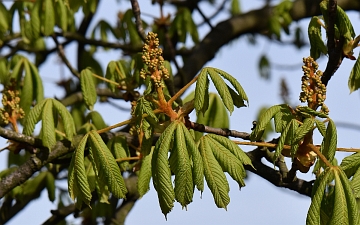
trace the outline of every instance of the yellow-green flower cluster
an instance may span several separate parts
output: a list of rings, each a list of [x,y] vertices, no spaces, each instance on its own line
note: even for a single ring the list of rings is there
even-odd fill
[[[11,88],[3,90],[2,102],[3,108],[0,108],[0,118],[3,124],[8,124],[9,122],[10,117],[16,118],[14,119],[23,118],[25,114],[23,110],[19,105],[20,101],[19,95],[19,91],[15,90],[11,90]]]
[[[304,66],[301,67],[304,73],[302,77],[302,83],[301,87],[302,91],[299,98],[301,102],[308,102],[309,107],[315,109],[321,105],[321,111],[328,114],[328,108],[324,104],[326,97],[326,87],[321,81],[321,77],[324,73],[320,70],[318,70],[318,64],[314,61],[312,57],[304,58],[303,59]]]
[[[145,64],[146,64],[147,68],[146,70],[141,68],[140,75],[144,80],[148,75],[152,79],[156,87],[160,87],[164,84],[162,84],[162,79],[168,79],[169,77],[169,73],[167,69],[163,66],[164,59],[162,56],[162,50],[159,46],[159,39],[157,38],[157,34],[152,32],[149,32],[145,43],[143,47],[142,55],[142,59]]]

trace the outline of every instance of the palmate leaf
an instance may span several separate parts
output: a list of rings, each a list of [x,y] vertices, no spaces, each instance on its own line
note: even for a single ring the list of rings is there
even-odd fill
[[[46,99],[41,101],[26,115],[24,125],[23,134],[27,135],[31,135],[35,129],[35,125],[42,119],[42,123],[41,134],[43,138],[43,145],[50,148],[56,143],[55,128],[55,123],[58,118],[54,118],[53,112],[56,111],[60,115],[64,125],[65,134],[67,139],[71,141],[76,132],[74,122],[71,115],[67,110],[61,103],[54,99]]]
[[[147,193],[150,188],[149,184],[150,182],[152,171],[151,163],[153,154],[153,150],[151,150],[149,154],[144,156],[141,162],[141,166],[138,177],[138,181],[137,185],[140,197],[141,197]]]
[[[234,109],[234,105],[238,107],[244,106],[246,104],[240,104],[240,101],[244,102],[248,102],[248,99],[243,89],[236,79],[227,73],[221,70],[209,67],[207,67],[202,69],[200,73],[196,84],[195,93],[195,100],[194,105],[198,114],[200,112],[205,113],[208,108],[209,104],[209,96],[208,92],[209,84],[208,75],[210,76],[225,106],[231,114]],[[231,93],[235,90],[230,91],[228,86],[221,77],[229,81],[235,89],[236,93]],[[233,97],[237,97],[234,101]]]
[[[115,197],[120,198],[124,198],[127,191],[124,180],[122,176],[119,168],[113,156],[108,148],[100,136],[96,131],[89,131],[89,138],[88,142],[90,146],[90,150],[94,158],[93,165],[95,163],[98,174],[98,179],[100,180],[108,186],[109,190]]]
[[[178,122],[177,128],[175,131],[174,142],[173,146],[172,151],[176,153],[175,161],[176,165],[174,173],[175,173],[175,182],[174,180],[175,186],[174,190],[175,192],[175,199],[183,206],[181,207],[185,207],[192,202],[194,190],[193,180],[189,154],[187,149],[185,136],[184,131],[180,126],[184,123]]]
[[[82,70],[80,76],[81,89],[84,97],[85,104],[87,105],[88,109],[92,110],[93,107],[97,100],[97,96],[95,83],[91,70],[87,68],[87,69]]]
[[[153,184],[158,194],[159,203],[163,214],[166,216],[171,210],[173,208],[175,196],[174,190],[172,185],[171,176],[171,172],[169,166],[168,158],[168,154],[170,147],[171,142],[173,138],[174,132],[178,124],[177,122],[172,122],[164,131],[161,135],[156,143],[152,159],[152,170]]]
[[[81,208],[81,204],[83,201],[86,205],[90,205],[90,201],[92,197],[91,193],[90,186],[87,179],[86,174],[84,162],[84,152],[88,137],[87,133],[81,140],[73,155],[69,168],[68,174],[68,188],[70,196],[74,201],[76,197],[77,202],[76,206],[80,209]]]
[[[200,142],[199,147],[200,153],[203,159],[205,179],[209,188],[213,195],[215,203],[219,208],[226,208],[230,201],[229,192],[229,185],[227,181],[226,177],[220,165],[214,156],[209,143],[205,140],[205,136],[198,141]]]

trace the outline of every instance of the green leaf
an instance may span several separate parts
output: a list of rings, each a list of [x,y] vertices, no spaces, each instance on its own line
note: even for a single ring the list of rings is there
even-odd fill
[[[320,20],[318,17],[314,16],[310,21],[308,28],[308,33],[310,44],[310,56],[315,60],[319,58],[322,52],[325,56],[327,53],[327,49],[322,39],[321,30]]]
[[[10,16],[9,12],[3,4],[4,3],[0,2],[0,32],[4,33],[8,30],[10,26],[9,27],[10,23]]]
[[[207,135],[203,138],[209,145],[214,156],[218,162],[221,166],[224,172],[228,172],[231,177],[239,184],[239,188],[244,187],[245,185],[244,180],[243,180],[246,175],[245,169],[244,168],[240,160],[225,147],[223,146],[218,142]]]
[[[67,109],[63,104],[58,101],[54,99],[52,99],[53,106],[57,111],[60,115],[63,122],[64,129],[65,133],[67,139],[71,141],[73,137],[76,133],[75,124],[71,115]]]
[[[260,77],[266,79],[264,80],[269,80],[271,76],[271,68],[270,63],[266,55],[262,55],[260,58],[258,65],[260,76]]]
[[[175,193],[175,199],[183,206],[181,207],[185,207],[192,202],[194,190],[193,180],[189,154],[187,148],[186,141],[183,128],[181,130],[181,122],[178,122],[177,129],[175,130],[174,143],[172,150],[172,154],[175,153],[176,155],[175,161],[176,159],[175,180],[174,179],[175,187],[174,189]]]
[[[309,225],[317,225],[321,224],[320,221],[320,217],[321,203],[325,193],[325,189],[328,184],[332,180],[334,175],[333,173],[333,169],[329,169],[325,170],[316,180],[313,189],[312,199],[310,207],[307,215],[306,224]]]
[[[130,157],[130,152],[127,143],[126,138],[122,136],[117,136],[115,137],[109,141],[107,145],[110,150],[115,158],[116,159],[120,159]],[[129,163],[128,161],[124,161],[122,162],[118,162],[118,164],[120,168],[121,171],[124,171],[129,170]]]
[[[42,10],[43,1],[36,1],[34,4],[34,6],[31,11],[30,16],[30,20],[32,37],[35,39],[37,39],[40,37],[41,27],[40,10]]]
[[[239,0],[233,0],[231,1],[231,5],[230,12],[232,16],[233,14],[233,16],[237,15],[241,13],[240,4]]]
[[[24,61],[24,71],[25,69],[24,83],[23,87],[21,91],[20,100],[20,107],[24,110],[25,114],[26,115],[30,110],[30,108],[32,105],[34,93],[33,93],[35,89],[34,88],[32,76],[29,63],[26,59],[26,61]]]
[[[292,143],[293,144],[298,144],[305,136],[308,133],[313,129],[315,119],[313,118],[306,118],[303,122],[303,123],[296,131],[295,137]]]
[[[98,173],[98,178],[107,185],[109,189],[114,196],[118,198],[124,198],[127,191],[124,180],[122,176],[119,168],[113,156],[108,148],[100,136],[96,131],[93,130],[89,132],[89,140],[90,150],[94,157],[95,163]]]
[[[223,103],[228,110],[229,110],[230,114],[234,111],[234,106],[232,98],[230,93],[228,89],[226,84],[216,72],[210,68],[208,68],[207,71],[208,72],[210,76],[212,81],[213,81],[214,85],[222,99]]]
[[[44,31],[43,31],[45,36],[48,36],[52,34],[54,30],[55,22],[55,14],[54,9],[53,0],[44,0],[44,14],[43,21]]]
[[[315,122],[316,126],[318,129],[321,135],[324,137],[326,136],[326,127],[324,123],[325,122],[323,122],[319,120],[315,119]]]
[[[293,119],[292,121],[288,123],[286,127],[281,134],[281,135],[278,141],[273,158],[274,164],[278,158],[281,154],[285,143],[288,138],[287,139],[288,135],[290,129],[293,128]]]
[[[149,184],[150,182],[152,171],[151,163],[153,154],[153,150],[151,150],[149,154],[144,156],[141,162],[141,167],[139,173],[138,179],[138,183],[137,185],[140,197],[141,197],[147,193],[150,188]]]
[[[281,105],[277,105],[273,106],[266,110],[266,111],[261,117],[257,123],[255,128],[252,132],[250,136],[250,139],[253,141],[258,140],[262,137],[263,133],[265,130],[270,121],[280,110],[285,108],[287,107],[289,107],[285,104]]]
[[[92,197],[90,187],[86,175],[85,167],[84,162],[84,152],[86,144],[88,137],[87,133],[81,140],[73,155],[69,168],[68,177],[68,188],[70,196],[73,200],[77,199],[77,203],[76,205],[80,210],[82,201],[89,206]]]
[[[182,129],[184,136],[185,136],[186,146],[191,157],[192,165],[192,171],[193,181],[196,186],[198,190],[202,192],[204,189],[204,171],[203,162],[200,154],[194,139],[192,135],[189,131],[185,125],[185,124],[181,123],[177,129]]]
[[[351,40],[356,36],[351,22],[347,15],[344,11],[340,6],[337,6],[337,13],[336,20],[336,24],[338,27],[340,34],[340,35],[344,36],[347,40]]]
[[[199,114],[198,113],[196,122],[200,124],[206,125],[211,127],[220,128],[229,128],[229,117],[226,109],[220,98],[215,94],[210,92],[209,97],[209,107],[207,111],[203,114]],[[196,140],[200,139],[200,138],[203,134],[204,133],[198,132],[195,133]]]
[[[340,166],[344,171],[347,175],[349,177],[353,176],[353,175],[359,167],[360,165],[360,153],[356,153],[354,154],[353,154],[344,158],[341,163]]]
[[[348,213],[347,202],[345,196],[344,190],[338,173],[336,171],[335,173],[335,190],[334,192],[335,196],[335,200],[333,209],[332,216],[330,219],[330,223],[331,225],[344,224],[348,224]]]
[[[152,170],[153,184],[158,194],[159,203],[163,214],[166,216],[171,210],[173,208],[175,196],[174,190],[172,185],[171,176],[171,172],[169,166],[168,158],[168,154],[173,136],[175,130],[178,125],[176,122],[172,122],[164,131],[161,135],[156,143],[152,159]]]
[[[198,115],[200,111],[201,112],[204,114],[207,110],[209,105],[209,90],[208,92],[209,86],[209,80],[207,76],[207,71],[205,68],[201,70],[196,83],[195,93],[194,104],[197,113]]]
[[[93,125],[94,124],[95,128],[99,130],[107,127],[107,126],[100,113],[96,111],[91,111],[86,117],[85,119],[88,121],[92,120],[91,121]]]
[[[34,94],[33,99],[37,100],[36,101],[36,103],[38,103],[44,99],[44,90],[43,86],[42,81],[37,68],[33,63],[29,62],[30,68],[31,73],[33,81],[33,87],[35,91]]]
[[[281,133],[286,128],[288,124],[294,117],[289,107],[282,107],[280,111],[279,112],[275,114],[274,118],[275,130],[277,133]]]
[[[65,0],[58,0],[54,3],[56,4],[55,11],[56,15],[55,20],[56,18],[56,24],[61,28],[63,32],[66,32],[67,30],[67,18],[68,16],[67,11],[66,4]]]
[[[42,126],[41,130],[42,138],[42,144],[50,149],[51,149],[51,147],[55,145],[56,142],[55,127],[53,112],[53,103],[51,99],[48,99],[44,105],[41,118],[42,118]]]
[[[350,90],[350,94],[351,93],[359,89],[360,87],[360,53],[351,71],[348,81],[348,86]]]
[[[307,106],[299,106],[301,107],[297,107],[297,109],[300,113],[304,113],[302,114],[308,116],[306,117],[313,116],[317,116],[321,118],[329,118],[327,117],[329,116],[324,113],[316,111]]]
[[[209,144],[205,139],[206,135],[200,139],[199,149],[203,160],[205,177],[207,184],[211,191],[213,195],[215,203],[219,208],[226,208],[230,201],[229,192],[229,185],[223,172],[221,167],[215,158]]]
[[[48,193],[48,197],[51,202],[54,202],[55,198],[55,189],[56,191],[55,183],[55,179],[52,173],[50,172],[46,172],[46,186]]]
[[[34,106],[32,110],[25,116],[25,121],[24,125],[23,134],[30,136],[33,132],[35,128],[35,126],[41,119],[43,108],[48,99],[45,99]]]
[[[328,126],[326,130],[326,134],[323,140],[323,143],[321,147],[321,151],[324,156],[331,162],[334,158],[336,152],[337,144],[337,132],[335,124],[331,119],[329,119]]]
[[[350,183],[344,172],[340,168],[339,170],[340,176],[342,187],[343,185],[346,201],[347,202],[348,218],[349,224],[359,224],[360,220],[360,217],[358,209],[357,204],[354,193],[354,189],[352,188]]]
[[[95,84],[94,79],[92,75],[92,73],[90,69],[85,69],[81,71],[80,81],[81,83],[81,88],[84,98],[84,100],[88,108],[88,109],[92,110],[95,103],[96,103],[97,99],[96,87]]]
[[[360,169],[358,168],[352,178],[351,183],[351,187],[353,191],[355,198],[360,198]]]

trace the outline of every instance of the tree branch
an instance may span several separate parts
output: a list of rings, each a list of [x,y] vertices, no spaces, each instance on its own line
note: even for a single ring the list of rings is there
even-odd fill
[[[174,80],[176,87],[181,87],[192,79],[201,68],[214,57],[221,47],[244,34],[253,33],[258,33],[260,34],[267,31],[268,27],[267,25],[274,9],[274,7],[262,8],[264,9],[255,10],[233,17],[218,24],[205,37],[193,50],[192,54],[186,60],[182,69],[186,76],[183,79],[179,74],[174,77]],[[295,0],[289,13],[294,21],[296,21],[320,14],[319,1],[307,0]],[[339,0],[337,4],[345,10],[353,10],[360,9],[360,1],[344,0]]]
[[[135,19],[136,28],[139,35],[143,41],[144,43],[146,40],[146,35],[143,29],[142,22],[141,17],[140,19],[140,14],[141,14],[139,5],[137,0],[131,0],[132,9]]]

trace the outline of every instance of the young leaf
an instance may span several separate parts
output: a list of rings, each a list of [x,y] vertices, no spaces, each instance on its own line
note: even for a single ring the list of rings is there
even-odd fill
[[[326,127],[324,123],[325,122],[323,122],[319,120],[315,119],[315,122],[316,126],[318,129],[320,133],[324,138],[326,134]]]
[[[224,172],[228,172],[231,177],[239,184],[239,188],[245,186],[244,180],[243,179],[246,175],[246,173],[241,161],[226,148],[216,141],[207,135],[204,139],[209,145],[213,154],[218,162],[221,166]]]
[[[172,185],[171,176],[171,172],[169,166],[168,157],[168,153],[173,136],[175,130],[178,125],[178,122],[172,122],[164,131],[161,135],[156,143],[152,159],[152,170],[153,184],[158,194],[159,203],[163,214],[166,216],[171,210],[173,208],[175,196],[174,190]]]
[[[275,150],[275,153],[273,157],[274,164],[278,158],[281,154],[285,143],[287,139],[289,131],[289,130],[294,127],[292,121],[288,123],[286,127],[281,134],[281,135],[278,141],[277,146]]]
[[[182,131],[185,137],[186,145],[188,151],[192,161],[192,174],[194,183],[196,186],[198,190],[202,192],[204,188],[204,171],[202,159],[196,144],[193,137],[189,131],[183,123],[180,123],[179,127],[176,129],[182,129]]]
[[[152,170],[151,163],[152,158],[153,154],[153,150],[151,150],[149,154],[144,156],[141,162],[141,167],[139,173],[138,179],[138,183],[137,185],[140,197],[141,197],[147,193],[150,188],[149,185],[151,177]]]
[[[328,126],[326,130],[326,134],[323,140],[323,143],[321,147],[321,151],[326,158],[331,162],[334,158],[336,152],[337,142],[337,132],[336,127],[334,122],[330,119],[328,123]]]
[[[55,23],[55,14],[54,9],[53,0],[44,0],[44,14],[43,21],[44,31],[43,31],[45,36],[48,36],[52,34],[54,29]]]
[[[53,106],[57,111],[60,115],[63,122],[64,129],[66,136],[67,139],[71,141],[73,137],[76,133],[75,125],[73,119],[71,115],[64,105],[58,101],[54,99],[52,99]]]
[[[353,176],[353,175],[359,167],[360,165],[360,153],[356,153],[354,154],[353,154],[344,158],[341,163],[340,166],[342,169],[347,175],[349,177]]]
[[[316,111],[307,106],[299,106],[301,107],[297,107],[297,110],[301,113],[307,117],[312,116],[317,116],[321,118],[329,118],[327,117],[329,116],[324,113]]]
[[[94,124],[95,128],[99,130],[104,128],[107,127],[107,126],[100,113],[96,111],[91,111],[86,117],[85,119],[88,121],[92,120],[91,121],[93,125]]]
[[[232,0],[231,2],[231,6],[230,11],[231,15],[235,16],[236,15],[240,14],[241,12],[240,8],[240,4],[239,0]]]
[[[56,191],[55,183],[55,179],[52,173],[50,172],[46,172],[46,186],[48,193],[48,197],[51,202],[54,202],[55,198],[55,189]]]
[[[289,108],[290,107],[282,107],[280,111],[279,112],[275,114],[274,118],[275,130],[277,133],[281,133],[286,128],[288,124],[294,117],[291,112]]]
[[[81,83],[81,88],[84,98],[84,100],[89,110],[92,110],[95,103],[96,103],[97,97],[95,83],[92,74],[91,70],[87,68],[81,71],[80,81]]]
[[[262,78],[266,80],[269,80],[271,75],[271,66],[269,61],[266,55],[262,55],[260,58],[258,65],[260,76]]]
[[[56,142],[55,130],[55,126],[53,112],[53,104],[51,99],[48,99],[44,105],[41,118],[42,118],[42,126],[41,130],[42,138],[42,144],[50,149]]]
[[[115,137],[109,141],[107,145],[110,150],[115,158],[116,159],[120,159],[128,157],[130,157],[130,152],[125,138],[121,136],[117,136]],[[121,171],[125,171],[129,169],[129,163],[128,161],[124,161],[122,162],[118,162],[119,168],[120,166]]]
[[[346,200],[344,190],[338,172],[335,171],[334,176],[335,174],[335,185],[334,196],[335,194],[334,201],[334,205],[333,209],[332,216],[330,219],[330,224],[333,225],[342,224],[346,224],[349,222],[348,213],[347,201]]]
[[[122,176],[119,168],[113,156],[108,148],[100,136],[95,130],[89,132],[89,137],[90,150],[94,157],[96,167],[98,171],[99,178],[106,184],[113,195],[118,198],[124,198],[127,191],[124,180]]]
[[[321,203],[325,193],[325,189],[328,184],[332,180],[334,175],[332,170],[334,169],[330,168],[326,170],[316,179],[313,189],[312,199],[310,207],[307,215],[306,222],[307,225],[317,225],[321,224],[320,221],[320,217]]]
[[[256,126],[254,130],[252,132],[250,136],[250,139],[253,141],[258,140],[262,137],[263,133],[271,119],[282,109],[289,106],[285,105],[276,105],[271,107],[264,113],[256,124]]]
[[[23,134],[30,136],[33,132],[35,128],[35,126],[41,119],[43,108],[48,99],[47,99],[40,102],[36,105],[33,108],[25,117],[25,121],[24,125]]]
[[[207,111],[203,114],[201,114],[201,113],[197,115],[197,121],[195,122],[212,127],[219,128],[229,128],[229,117],[226,109],[220,98],[215,94],[210,92],[209,97],[209,107]],[[195,140],[198,140],[204,134],[200,132],[196,132],[195,135]]]
[[[73,200],[77,199],[77,206],[81,208],[81,204],[83,201],[86,205],[90,205],[90,201],[92,197],[90,187],[86,175],[85,167],[84,162],[84,153],[86,144],[88,137],[87,133],[81,140],[73,155],[69,168],[68,183],[68,188],[70,196]]]
[[[226,208],[230,201],[229,192],[229,185],[223,172],[221,167],[215,158],[207,141],[205,141],[205,136],[200,139],[199,149],[203,160],[204,166],[204,171],[205,177],[207,184],[211,191],[213,195],[215,203],[219,208]]]
[[[10,16],[8,11],[5,6],[4,6],[2,2],[0,2],[0,32],[4,33],[9,29],[10,21]]]
[[[194,189],[193,181],[192,176],[192,171],[188,152],[185,139],[184,130],[180,126],[184,123],[179,122],[175,131],[173,150],[171,151],[176,152],[176,156],[175,160],[176,160],[175,181],[174,180],[175,186],[174,190],[175,192],[175,199],[184,207],[185,207],[192,202]]]
[[[348,86],[350,90],[350,94],[351,93],[359,89],[360,87],[360,53],[351,71],[348,81]]]
[[[203,68],[198,76],[198,79],[196,83],[195,93],[195,97],[194,104],[197,114],[200,112],[204,113],[203,114],[207,111],[209,104],[209,94],[208,90],[209,86],[209,80],[207,76],[207,72],[205,68],[204,69]]]
[[[322,52],[325,56],[327,53],[327,49],[322,39],[321,30],[321,26],[319,22],[319,18],[315,16],[310,20],[310,22],[308,28],[308,33],[310,44],[310,56],[315,60],[319,58]]]
[[[315,119],[313,118],[306,118],[303,122],[303,124],[297,129],[294,140],[293,140],[292,144],[296,144],[305,137],[306,134],[310,132],[313,128],[314,123]]]
[[[56,6],[55,7],[55,14],[56,24],[61,28],[63,32],[66,32],[67,30],[67,16],[68,18],[66,4],[65,0],[59,0],[55,2]]]
[[[25,77],[24,75],[24,83],[23,87],[21,91],[20,102],[20,107],[24,110],[25,114],[26,115],[30,110],[31,105],[32,107],[34,93],[33,93],[35,89],[34,88],[33,81],[30,68],[29,62],[26,59],[24,62]]]

